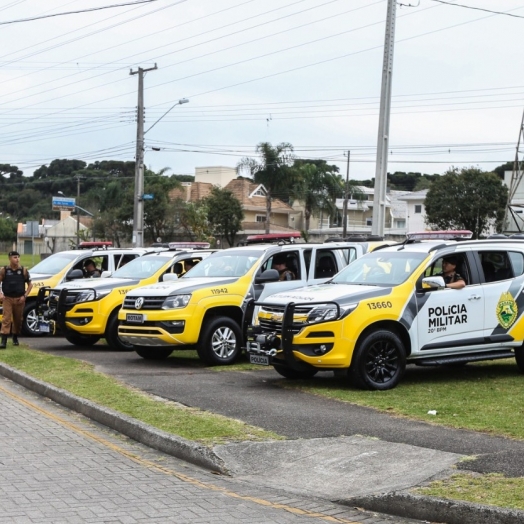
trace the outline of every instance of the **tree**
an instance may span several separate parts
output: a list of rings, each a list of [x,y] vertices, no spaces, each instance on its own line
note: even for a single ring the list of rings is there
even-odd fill
[[[292,197],[304,203],[305,233],[309,231],[310,223],[310,219],[313,214],[321,211],[331,216],[335,216],[337,211],[336,204],[336,198],[344,195],[344,182],[338,174],[338,167],[329,165],[323,160],[296,160],[294,166],[298,174],[298,182],[292,190]]]
[[[257,145],[256,151],[259,155],[259,161],[252,158],[243,158],[237,166],[237,173],[248,169],[255,182],[263,185],[266,191],[266,215],[265,230],[267,235],[270,231],[270,218],[272,206],[272,200],[278,194],[287,196],[295,183],[294,172],[291,166],[294,160],[293,147],[290,143],[283,142],[274,147],[269,142],[262,142]]]
[[[425,202],[427,218],[426,223],[439,229],[463,229],[472,230],[474,238],[478,238],[482,234],[487,231],[490,224],[494,224],[498,232],[502,229],[505,209],[507,202],[508,190],[497,174],[482,171],[475,168],[465,168],[459,171],[457,168],[453,168],[434,181],[428,191]]]
[[[7,218],[0,218],[0,241],[5,242],[15,242],[17,237],[17,229],[15,221],[11,219]]]
[[[203,241],[212,242],[213,238],[213,234],[208,221],[208,208],[204,200],[193,203],[189,202],[189,203],[179,201],[179,222],[180,226],[186,233],[190,237],[191,241]]]
[[[211,191],[211,195],[204,200],[208,210],[208,221],[213,229],[215,236],[224,236],[230,247],[234,246],[235,236],[242,227],[241,223],[244,217],[244,214],[241,202],[229,190],[220,188],[215,186]]]

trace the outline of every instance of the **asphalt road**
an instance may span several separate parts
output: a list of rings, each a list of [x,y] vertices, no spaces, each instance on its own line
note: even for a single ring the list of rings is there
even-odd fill
[[[76,348],[60,337],[23,339],[31,346],[58,355],[77,358],[94,364],[97,369],[141,390],[190,406],[232,417],[294,439],[299,438],[305,439],[359,435],[375,437],[387,442],[408,444],[425,448],[475,457],[474,460],[463,461],[456,465],[461,469],[479,472],[497,472],[511,477],[524,476],[524,442],[470,431],[450,429],[383,414],[376,411],[283,388],[286,381],[271,369],[244,372],[218,371],[204,368],[194,360],[177,358],[159,362],[147,361],[139,357],[133,352],[118,352],[106,350],[106,346],[98,345],[88,349]],[[331,380],[331,373],[319,373],[314,380]],[[415,372],[426,372],[417,368]]]

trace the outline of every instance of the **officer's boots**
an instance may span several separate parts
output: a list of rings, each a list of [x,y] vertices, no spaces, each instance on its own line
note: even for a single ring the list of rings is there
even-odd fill
[[[1,349],[5,349],[7,345],[7,335],[2,335],[1,339],[0,348]]]
[[[19,342],[18,337],[16,334],[13,334],[13,345],[15,346],[19,346]]]

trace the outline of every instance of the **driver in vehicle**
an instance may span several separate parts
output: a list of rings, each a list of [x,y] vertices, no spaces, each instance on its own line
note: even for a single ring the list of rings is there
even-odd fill
[[[288,281],[295,280],[295,276],[293,272],[287,267],[287,260],[285,255],[278,254],[274,256],[273,261],[272,267],[279,272],[279,281]]]
[[[456,256],[445,256],[442,261],[442,266],[443,270],[437,275],[443,277],[447,288],[458,289],[463,289],[466,285],[464,278],[460,274],[456,272],[456,269],[458,261]]]
[[[86,278],[97,278],[101,277],[101,272],[97,269],[95,264],[93,260],[89,259],[85,261],[84,266],[84,270]]]

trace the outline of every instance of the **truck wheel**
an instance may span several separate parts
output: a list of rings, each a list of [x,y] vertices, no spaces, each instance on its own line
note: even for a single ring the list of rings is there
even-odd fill
[[[118,334],[118,328],[119,324],[118,315],[118,310],[113,312],[107,324],[105,335],[105,339],[110,347],[119,351],[130,351],[134,350],[134,346],[121,340]]]
[[[101,337],[94,335],[73,334],[65,335],[66,340],[72,344],[77,346],[84,347],[88,347],[92,346],[98,342]]]
[[[361,389],[380,390],[392,389],[398,384],[405,370],[406,364],[406,356],[405,349],[401,340],[395,333],[385,330],[378,330],[367,335],[359,342],[355,350],[348,373],[348,378],[353,385]]]
[[[38,318],[36,308],[36,303],[33,299],[25,306],[23,316],[22,327],[22,331],[25,336],[43,336],[43,333],[39,331],[38,322]]]
[[[308,370],[303,370],[299,371],[291,368],[287,366],[278,364],[273,364],[275,371],[285,378],[294,380],[301,379],[306,379],[311,378],[317,374],[318,370],[313,368]]]
[[[155,347],[139,346],[133,346],[136,353],[141,357],[147,360],[164,360],[168,358],[171,354],[173,350],[172,348]]]
[[[516,363],[519,369],[523,374],[524,372],[524,345],[520,347],[515,349],[515,357]]]
[[[209,321],[203,332],[197,348],[197,352],[201,360],[210,365],[225,365],[232,364],[239,356],[241,352],[241,334],[240,327],[232,320],[226,317],[219,317]]]

